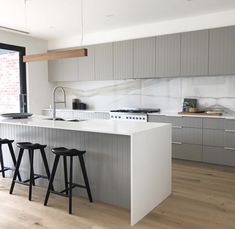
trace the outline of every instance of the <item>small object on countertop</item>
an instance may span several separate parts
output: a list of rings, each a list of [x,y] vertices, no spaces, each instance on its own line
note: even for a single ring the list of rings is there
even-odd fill
[[[78,105],[78,109],[81,110],[86,110],[87,109],[87,105],[84,103],[79,103]]]
[[[182,111],[185,112],[189,112],[189,108],[197,108],[197,99],[185,98],[184,97],[183,107]]]
[[[224,113],[221,112],[215,111],[206,111],[205,113],[209,115],[216,115],[220,116]]]
[[[4,113],[0,115],[5,118],[20,119],[25,119],[32,116],[32,114],[30,113]]]
[[[78,109],[78,108],[80,101],[79,99],[73,99],[72,102],[72,109],[74,110]]]
[[[190,112],[178,112],[179,115],[197,115],[212,116],[220,116],[223,114],[220,112],[210,112],[208,113],[204,111],[198,111],[194,113]]]
[[[197,112],[197,108],[193,107],[189,107],[189,112],[192,113],[196,113]]]

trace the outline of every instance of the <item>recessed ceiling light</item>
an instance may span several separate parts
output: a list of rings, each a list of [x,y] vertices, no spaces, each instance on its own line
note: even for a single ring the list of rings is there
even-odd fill
[[[114,14],[108,14],[107,13],[106,18],[110,18],[114,16]]]

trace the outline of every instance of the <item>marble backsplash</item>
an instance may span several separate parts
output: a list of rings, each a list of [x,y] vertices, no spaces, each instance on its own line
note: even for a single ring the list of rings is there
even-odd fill
[[[182,110],[182,103],[184,98],[198,98],[199,108],[220,107],[227,113],[231,113],[235,112],[235,76],[217,76],[215,77],[198,77],[176,78],[147,79],[112,81],[100,81],[78,82],[63,82],[57,83],[57,85],[64,86],[66,91],[68,103],[68,108],[72,108],[71,100],[74,98],[78,98],[83,102],[88,104],[90,110],[107,110],[126,107],[156,108],[160,108],[164,112],[177,112]]]

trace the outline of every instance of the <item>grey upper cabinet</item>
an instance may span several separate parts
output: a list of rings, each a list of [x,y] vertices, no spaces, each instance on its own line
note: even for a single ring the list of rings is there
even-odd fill
[[[181,76],[203,76],[208,75],[209,69],[208,70],[209,54],[209,31],[207,30],[203,30],[201,31],[189,32],[181,34]]]
[[[209,55],[210,59],[209,64],[209,74],[212,75],[228,75],[235,74],[235,61],[234,63],[235,57],[235,26],[230,26],[232,27],[227,27],[214,29],[210,30],[210,38]]]
[[[65,59],[49,61],[48,65],[49,71],[48,69],[49,75],[49,81],[55,82],[64,81],[77,81],[78,79],[78,58],[67,58]]]
[[[155,36],[150,38],[146,38],[134,40],[134,78],[154,78],[156,74],[156,40]]]
[[[160,36],[156,37],[156,77],[165,77],[180,76],[180,34],[171,34],[173,35],[168,35]]]
[[[87,47],[88,51],[88,55],[87,57],[83,57],[79,58],[78,76],[78,80],[81,81],[88,81],[95,80],[95,47],[93,46],[89,46],[91,47]]]
[[[113,61],[114,75],[114,79],[129,79],[133,78],[133,40],[130,40],[128,41],[114,42],[113,45]]]
[[[112,80],[113,78],[113,45],[112,43],[109,43],[105,44],[95,45],[95,80]]]

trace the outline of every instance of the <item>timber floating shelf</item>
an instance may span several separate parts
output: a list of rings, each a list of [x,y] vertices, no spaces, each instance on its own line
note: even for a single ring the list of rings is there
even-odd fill
[[[80,57],[84,57],[88,55],[88,53],[87,49],[78,49],[74,50],[69,50],[65,51],[51,52],[39,54],[29,55],[24,56],[23,59],[24,62],[28,62],[43,61],[53,60],[69,58]]]

